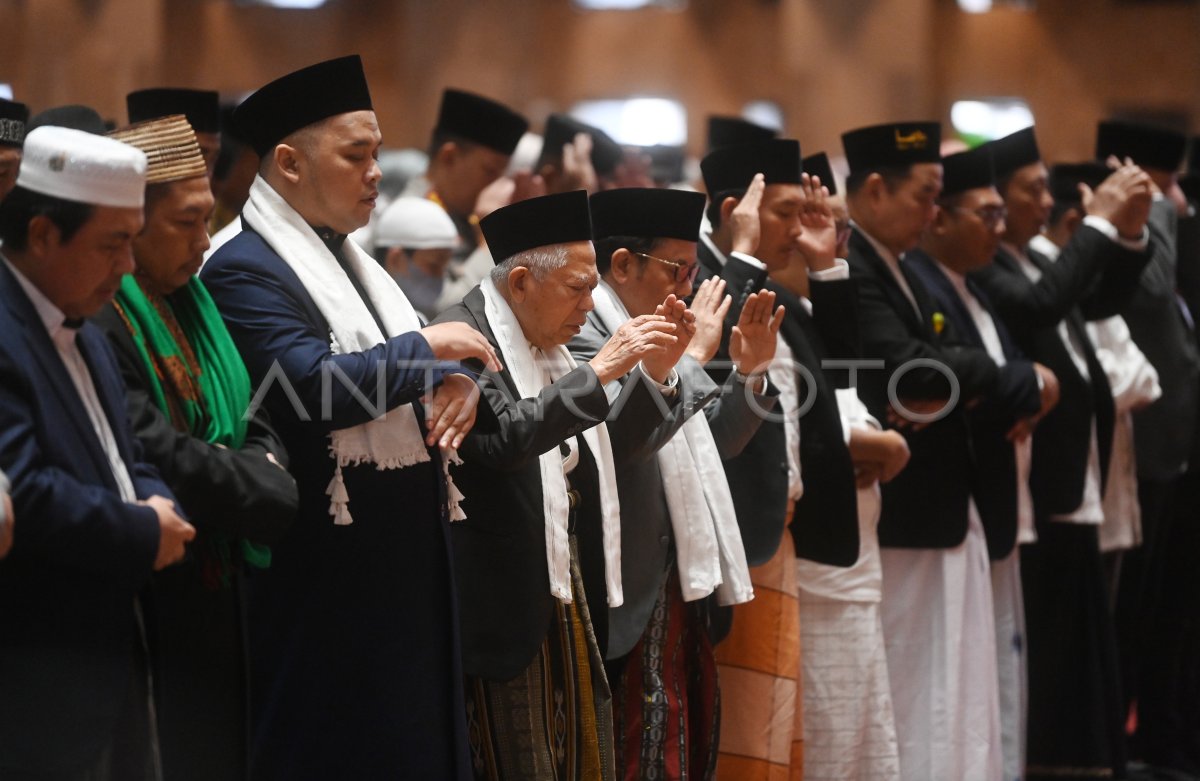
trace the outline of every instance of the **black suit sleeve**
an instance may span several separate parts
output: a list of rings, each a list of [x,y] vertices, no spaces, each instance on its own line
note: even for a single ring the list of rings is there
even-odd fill
[[[273,453],[282,466],[287,466],[287,453],[260,407],[248,424],[247,441],[241,450],[221,448],[174,428],[167,416],[157,408],[146,389],[149,382],[135,344],[116,311],[109,305],[95,319],[112,344],[127,389],[126,406],[135,435],[143,450],[143,459],[155,465],[191,521],[199,526],[267,545],[278,540],[290,526],[298,507],[297,487],[291,475],[265,458],[267,452]]]
[[[996,380],[997,366],[984,349],[954,344],[932,344],[913,335],[909,325],[897,312],[881,281],[869,272],[856,273],[852,265],[852,273],[858,281],[858,317],[864,356],[884,360],[884,376],[891,377],[900,372],[897,389],[902,399],[942,400],[949,397],[950,387],[947,372],[957,380],[962,398],[968,400],[990,392]],[[913,361],[932,362],[941,368],[911,365]]]
[[[475,426],[464,440],[460,449],[464,459],[501,472],[517,472],[544,453],[559,446],[563,441],[594,426],[608,414],[609,406],[603,388],[591,367],[583,364],[544,388],[533,398],[513,399],[502,379],[490,372],[484,372],[479,382],[483,397]]]
[[[813,307],[812,323],[820,335],[826,360],[857,360],[861,354],[859,323],[857,282],[852,280],[821,281],[809,278],[809,297]],[[848,372],[825,369],[826,376],[836,388],[850,388]]]

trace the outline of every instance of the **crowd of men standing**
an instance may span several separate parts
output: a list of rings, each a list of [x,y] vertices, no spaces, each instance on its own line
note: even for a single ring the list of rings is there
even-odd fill
[[[656,180],[645,160],[594,128],[557,113],[547,121],[540,152],[527,154],[528,121],[508,107],[472,92],[445,90],[424,168],[396,187],[379,167],[384,140],[357,55],[318,63],[265,84],[230,112],[208,91],[156,88],[129,95],[129,125],[111,129],[87,106],[53,107],[31,118],[24,104],[0,100],[0,517],[0,778],[30,781],[177,779],[904,779],[914,781],[1200,777],[1200,577],[1192,564],[1200,499],[1200,353],[1192,307],[1200,305],[1200,176],[1182,175],[1187,137],[1152,125],[1099,122],[1094,161],[1046,166],[1032,127],[970,149],[943,142],[939,123],[905,121],[859,128],[841,136],[849,174],[839,192],[826,152],[802,156],[800,143],[743,120],[714,117],[697,188]]]

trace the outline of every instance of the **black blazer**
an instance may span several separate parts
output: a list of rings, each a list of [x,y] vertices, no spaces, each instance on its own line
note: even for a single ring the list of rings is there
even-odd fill
[[[1135,342],[1158,372],[1162,396],[1149,406],[1134,413],[1134,434],[1139,480],[1168,481],[1182,473],[1193,451],[1200,400],[1200,355],[1193,326],[1185,320],[1176,294],[1179,262],[1178,220],[1172,204],[1165,199],[1155,202],[1148,225],[1152,244],[1151,257],[1121,311]],[[1181,290],[1187,291],[1188,275],[1184,270]]]
[[[780,330],[796,361],[805,370],[796,377],[800,409],[812,405],[800,419],[800,458],[804,492],[795,507],[791,531],[797,557],[832,565],[851,566],[857,561],[860,549],[855,472],[838,410],[835,388],[847,386],[848,372],[822,366],[826,360],[855,360],[858,356],[857,298],[853,281],[825,282],[810,280],[810,300],[814,306],[812,316],[795,295],[777,285],[768,283],[787,313]]]
[[[968,278],[967,287],[993,319],[1006,361],[998,371],[997,386],[992,393],[967,412],[967,416],[977,468],[972,486],[972,493],[985,530],[990,557],[995,561],[1007,557],[1016,544],[1018,478],[1014,447],[1004,436],[1017,420],[1035,413],[1040,409],[1040,392],[1032,362],[1024,358],[983,291]],[[986,351],[982,337],[957,290],[939,265],[926,253],[916,250],[906,254],[904,263],[922,282],[938,308],[957,334],[966,343]]]
[[[114,349],[126,388],[126,408],[147,461],[156,466],[202,535],[217,532],[269,545],[283,536],[296,514],[298,499],[296,482],[287,471],[288,453],[271,424],[265,407],[259,407],[248,422],[246,441],[241,450],[223,449],[175,428],[168,417],[154,404],[147,389],[151,384],[138,349],[115,306],[108,303],[94,319]],[[284,470],[264,458],[267,452],[273,453]]]
[[[619,407],[611,406],[592,369],[583,363],[532,398],[521,398],[507,368],[498,373],[481,371],[480,385],[483,395],[475,425],[459,450],[464,462],[454,470],[454,480],[466,498],[462,505],[468,519],[451,525],[456,580],[458,585],[464,669],[468,674],[495,680],[510,680],[528,667],[546,636],[554,607],[546,565],[545,532],[539,456],[607,418],[615,407],[620,414],[608,422],[615,465],[642,458],[647,445],[680,425],[659,407],[663,397],[643,382],[628,382]],[[581,461],[571,476],[572,487],[582,495],[575,530],[592,623],[601,649],[607,648],[607,595],[605,587],[599,490],[594,462],[583,439],[579,438]],[[434,322],[464,322],[479,331],[501,352],[485,314],[483,295],[477,286],[461,302],[442,313]]]
[[[150,578],[161,535],[155,511],[148,507],[126,503],[121,497],[107,459],[74,386],[33,305],[5,264],[0,262],[0,423],[0,468],[11,478],[16,521],[14,547],[0,565],[0,779],[13,774],[68,774],[81,771],[111,741],[140,651],[135,627],[134,596]],[[139,500],[156,494],[175,499],[152,466],[143,462],[124,408],[124,390],[113,353],[99,330],[89,322],[78,331],[77,343]]]
[[[1012,256],[1001,249],[990,266],[972,275],[974,279],[985,290],[1022,351],[1032,359],[1047,366],[1058,378],[1061,392],[1059,404],[1040,421],[1034,435],[1030,485],[1036,515],[1040,518],[1073,512],[1082,503],[1092,423],[1094,418],[1100,455],[1102,483],[1106,478],[1115,413],[1111,390],[1102,366],[1097,360],[1080,311],[1071,306],[1072,287],[1060,287],[1055,264],[1034,252],[1029,258],[1042,272],[1047,285],[1032,283]],[[1066,326],[1082,350],[1088,369],[1089,379],[1085,379],[1077,369],[1059,333],[1057,313],[1065,311]]]
[[[907,548],[947,548],[959,546],[967,534],[969,501],[976,468],[965,411],[966,403],[988,397],[997,387],[1000,372],[986,351],[970,344],[955,332],[918,276],[903,262],[900,268],[919,308],[919,317],[885,262],[857,227],[851,233],[849,259],[852,277],[859,281],[859,316],[863,358],[882,361],[882,369],[865,370],[859,374],[859,395],[873,415],[882,422],[887,420],[890,381],[895,377],[895,395],[901,400],[936,400],[950,402],[953,376],[959,394],[957,403],[949,407],[944,416],[919,431],[904,431],[911,455],[904,472],[882,487],[883,504],[879,532],[881,546]]]
[[[791,532],[797,556],[828,564],[848,567],[857,561],[859,550],[856,489],[853,469],[838,413],[834,387],[845,386],[845,371],[824,370],[823,359],[853,360],[858,354],[855,287],[853,281],[811,282],[810,291],[814,315],[810,316],[797,297],[767,280],[767,272],[731,256],[720,270],[734,301],[726,317],[725,332],[715,365],[729,362],[728,340],[747,296],[765,287],[774,291],[787,312],[780,330],[797,363],[805,370],[796,376],[802,409],[812,395],[812,406],[800,420],[801,469],[805,492],[795,507]],[[788,505],[786,438],[781,420],[765,421],[740,455],[724,463],[750,565],[762,565],[775,554],[785,527]],[[721,368],[713,372],[718,381],[726,381],[728,370]],[[711,257],[712,253],[701,243],[702,254]]]

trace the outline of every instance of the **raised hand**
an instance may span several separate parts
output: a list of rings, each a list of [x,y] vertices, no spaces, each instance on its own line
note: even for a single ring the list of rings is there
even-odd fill
[[[642,315],[623,323],[589,363],[601,383],[606,384],[625,375],[644,359],[666,349],[675,343],[677,325],[661,315]]]
[[[743,307],[737,324],[733,327],[730,342],[730,356],[742,375],[760,374],[766,370],[767,366],[774,357],[778,334],[785,312],[782,306],[775,308],[775,292],[764,290],[749,295]]]
[[[501,176],[481,190],[475,205],[474,214],[481,219],[496,210],[513,202],[513,197],[516,187],[515,179],[505,176]]]
[[[801,185],[805,198],[800,217],[803,230],[796,242],[809,270],[816,271],[826,270],[834,266],[837,253],[838,236],[836,220],[829,198],[828,190],[821,183],[818,177],[811,177],[807,174],[801,174]]]
[[[521,171],[513,175],[514,187],[510,199],[510,204],[547,194],[546,183],[540,175],[529,172]]]
[[[571,142],[563,146],[561,174],[556,184],[555,192],[566,192],[581,189],[594,193],[597,189],[597,176],[591,161],[593,142],[592,137],[586,133],[578,133]]]
[[[725,294],[726,281],[719,277],[712,277],[702,282],[693,298],[690,310],[695,318],[695,331],[685,352],[702,365],[706,364],[712,359],[720,345],[724,321],[732,302],[732,297]]]
[[[427,430],[426,444],[431,447],[436,445],[442,449],[457,449],[474,424],[480,396],[478,385],[471,377],[458,373],[444,375],[442,382],[435,390],[425,406]]]
[[[677,338],[675,342],[669,345],[662,351],[645,357],[642,362],[645,371],[651,378],[660,383],[665,382],[673,368],[689,345],[695,330],[695,315],[689,311],[685,303],[673,294],[669,294],[662,304],[657,306],[654,314],[663,316],[668,323],[673,323],[676,327],[674,332]]]
[[[464,323],[458,322],[447,322],[428,326],[419,331],[429,344],[432,351],[439,360],[459,361],[469,359],[476,359],[482,362],[488,370],[500,371],[502,367],[493,347],[482,334]]]
[[[733,209],[729,216],[729,222],[732,235],[732,250],[752,256],[757,252],[761,235],[759,211],[765,187],[765,176],[760,173],[754,176],[746,193]]]
[[[1114,172],[1099,185],[1094,192],[1085,184],[1081,184],[1080,188],[1084,209],[1087,214],[1102,217],[1114,225],[1122,237],[1129,239],[1139,239],[1148,218],[1153,195],[1153,183],[1148,174],[1127,158],[1123,163],[1111,157],[1108,164],[1115,167]]]

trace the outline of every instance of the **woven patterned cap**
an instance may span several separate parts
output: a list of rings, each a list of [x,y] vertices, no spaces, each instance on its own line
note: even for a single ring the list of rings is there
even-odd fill
[[[109,133],[109,137],[140,149],[146,154],[148,161],[147,184],[167,183],[207,175],[207,170],[194,131],[184,115],[178,114],[133,124]]]

